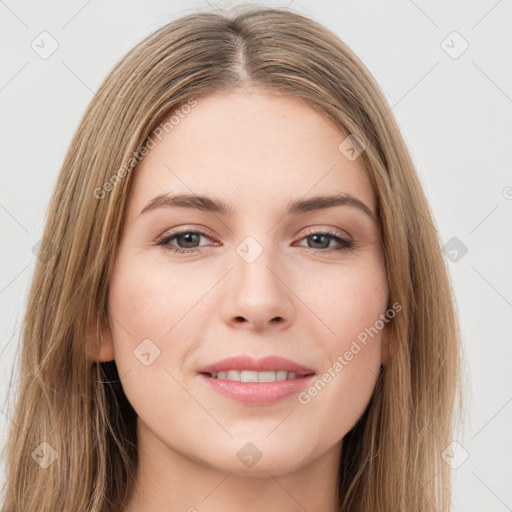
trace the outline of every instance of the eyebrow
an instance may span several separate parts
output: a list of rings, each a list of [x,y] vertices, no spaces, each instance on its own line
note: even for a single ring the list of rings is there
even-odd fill
[[[175,195],[167,194],[160,194],[149,201],[141,211],[139,215],[152,210],[163,207],[176,208],[195,209],[206,212],[222,215],[233,215],[235,210],[222,201],[202,195],[190,194],[179,194]],[[322,210],[338,206],[348,206],[357,208],[378,223],[378,218],[363,202],[349,194],[344,194],[316,196],[309,199],[300,199],[289,203],[285,211],[285,215],[299,215],[314,211]]]

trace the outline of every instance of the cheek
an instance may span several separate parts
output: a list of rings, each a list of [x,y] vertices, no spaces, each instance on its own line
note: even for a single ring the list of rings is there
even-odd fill
[[[134,342],[152,336],[157,340],[161,341],[172,336],[173,330],[178,329],[187,322],[185,318],[191,307],[206,290],[206,286],[175,269],[171,273],[168,267],[153,264],[143,259],[139,260],[127,258],[118,262],[115,274],[112,279],[110,289],[110,310],[118,323],[125,327],[125,331],[130,333]]]
[[[165,415],[166,404],[182,400],[186,401],[187,397],[178,383],[181,379],[178,370],[197,334],[190,332],[190,308],[198,299],[198,290],[186,279],[177,272],[170,273],[168,269],[145,260],[126,256],[118,259],[110,284],[109,303],[116,365],[121,379],[124,392],[139,416],[146,418],[152,418],[164,425],[169,420],[159,414]]]
[[[379,261],[364,264],[342,267],[335,270],[327,269],[325,275],[317,275],[315,279],[315,286],[311,287],[311,281],[303,283],[301,295],[308,298],[308,305],[323,322],[324,326],[329,330],[330,336],[323,336],[329,349],[338,351],[348,348],[350,342],[358,337],[363,338],[366,330],[371,328],[385,311],[388,300],[388,287],[385,272]]]
[[[141,390],[147,376],[155,374],[169,368],[182,358],[187,344],[187,337],[177,333],[186,325],[187,312],[192,296],[197,300],[197,295],[191,286],[184,287],[176,273],[169,280],[169,272],[150,263],[133,257],[124,256],[118,259],[110,285],[109,298],[109,307],[116,363],[120,376],[131,372],[132,380],[136,378],[141,384]],[[184,342],[169,344],[169,340],[174,336]]]
[[[383,329],[386,324],[382,322],[381,315],[385,315],[388,298],[387,280],[383,268],[378,263],[351,268],[349,273],[346,268],[335,275],[331,274],[329,280],[320,280],[319,284],[324,283],[324,293],[311,295],[316,301],[318,315],[332,331],[319,338],[324,356],[324,365],[318,377],[299,397],[299,402],[326,426],[326,438],[333,439],[340,438],[351,429],[363,413],[372,395],[380,368],[381,356],[381,341]]]

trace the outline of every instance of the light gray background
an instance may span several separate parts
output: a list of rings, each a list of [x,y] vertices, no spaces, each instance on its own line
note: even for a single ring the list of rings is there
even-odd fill
[[[443,244],[456,236],[469,250],[454,262],[446,254],[458,305],[468,367],[468,412],[465,431],[457,440],[463,448],[455,449],[455,511],[512,511],[512,367],[511,319],[512,307],[512,174],[511,170],[512,112],[512,4],[511,0],[467,2],[413,0],[373,1],[299,1],[288,2],[292,8],[313,17],[337,33],[362,59],[379,83],[392,106],[431,204]],[[114,64],[137,42],[164,23],[198,8],[228,7],[238,2],[122,1],[75,0],[67,2],[0,0],[0,131],[0,220],[2,244],[0,278],[1,337],[0,380],[2,404],[0,440],[3,447],[11,410],[4,405],[9,377],[16,362],[16,341],[35,260],[32,248],[41,239],[47,205],[68,145],[81,116],[97,88]],[[58,49],[45,60],[31,48],[31,44],[45,30],[58,42]],[[457,31],[470,47],[455,59],[444,50],[457,53],[463,46],[451,32]],[[284,8],[287,2],[260,2]]]

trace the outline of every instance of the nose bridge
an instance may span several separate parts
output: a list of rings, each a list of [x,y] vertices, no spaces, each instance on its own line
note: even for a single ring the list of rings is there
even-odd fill
[[[283,294],[283,289],[278,283],[279,280],[275,273],[269,269],[281,267],[277,252],[272,246],[272,236],[258,235],[258,239],[253,235],[248,235],[236,246],[235,250],[236,254],[235,263],[237,278],[235,285],[235,290],[241,290],[246,297],[250,295],[257,299],[261,294],[260,301],[263,296],[269,299],[276,294]]]

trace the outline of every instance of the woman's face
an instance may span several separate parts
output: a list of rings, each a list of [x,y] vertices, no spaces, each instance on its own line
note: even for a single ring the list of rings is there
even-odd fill
[[[376,200],[361,159],[352,151],[346,151],[345,135],[302,100],[272,96],[257,88],[207,96],[179,112],[170,129],[157,131],[149,152],[136,169],[109,294],[110,330],[104,332],[103,359],[114,358],[126,396],[138,414],[139,442],[165,458],[178,456],[226,471],[277,474],[297,469],[327,454],[338,461],[342,438],[362,415],[371,397],[381,364],[386,358],[388,288],[376,214]],[[321,196],[344,198],[339,203],[310,200]],[[249,359],[218,365],[222,360],[241,356]],[[299,364],[303,371],[294,380],[292,372]],[[230,373],[209,376],[216,370]],[[239,379],[270,382],[235,382]]]

